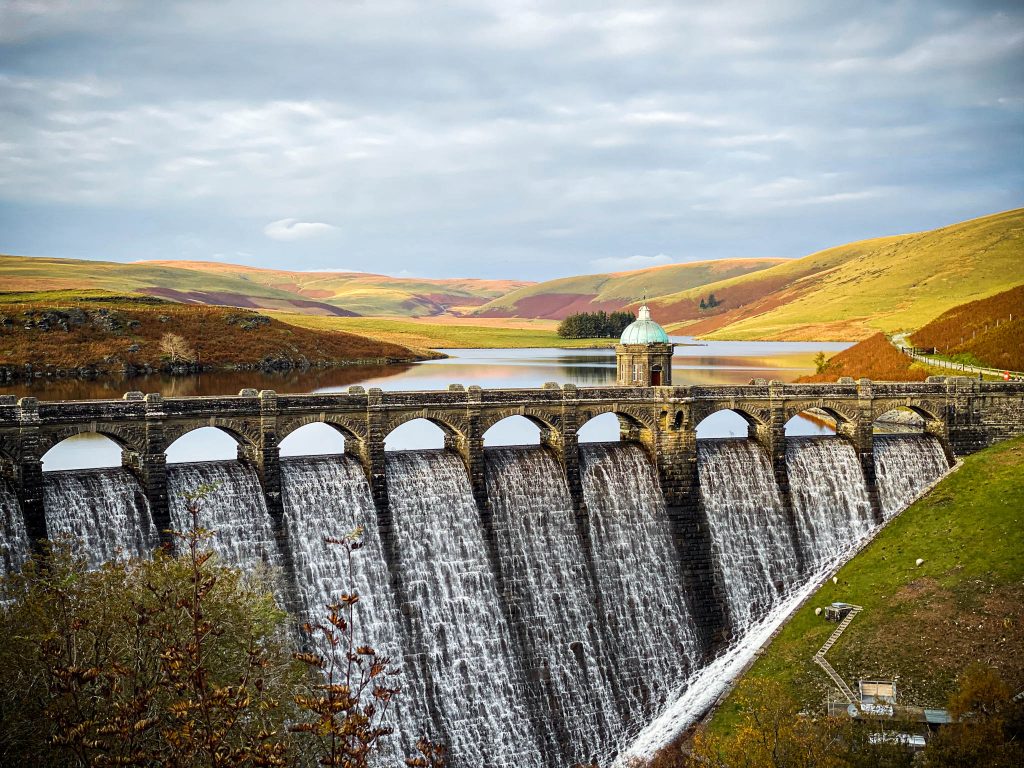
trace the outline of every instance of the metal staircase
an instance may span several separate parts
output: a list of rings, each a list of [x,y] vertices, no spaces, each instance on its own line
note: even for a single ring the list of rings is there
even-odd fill
[[[835,644],[858,613],[864,609],[860,606],[854,605],[825,643],[815,654],[813,659],[828,675],[846,698],[848,702],[852,704],[856,702],[855,695],[846,683],[838,674],[825,658],[825,654]]]

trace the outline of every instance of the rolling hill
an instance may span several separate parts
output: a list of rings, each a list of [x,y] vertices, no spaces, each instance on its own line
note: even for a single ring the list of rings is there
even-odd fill
[[[639,301],[645,296],[654,296],[677,291],[682,291],[725,279],[758,271],[783,263],[785,259],[730,259],[668,265],[640,270],[563,278],[519,288],[472,311],[473,316],[562,319],[572,313],[603,310],[614,311]]]
[[[798,259],[725,260],[673,265],[634,272],[558,279],[515,290],[472,311],[475,316],[560,319],[574,312],[635,306],[646,292],[655,318],[674,332],[719,339],[828,340],[858,341],[876,333],[919,328],[953,307],[1024,284],[1024,209],[1017,209],[926,232],[865,240],[832,248]],[[718,303],[713,308],[700,308],[713,295]]]
[[[944,312],[966,302],[987,297],[1024,283],[1024,208],[925,232],[863,241],[837,247],[747,275],[732,278],[680,293],[659,296],[650,302],[655,317],[675,331],[718,339],[859,340],[877,333],[919,328]],[[722,303],[711,310],[700,310],[699,301],[711,293]]]
[[[304,272],[264,269],[213,262],[165,262],[154,261],[140,263],[147,266],[163,266],[188,269],[222,278],[242,280],[266,288],[288,292],[307,300],[341,308],[347,313],[365,316],[407,316],[416,317],[440,315],[450,311],[478,306],[498,297],[530,284],[524,281],[468,279],[429,279],[394,277],[360,272]]]
[[[294,272],[206,262],[147,262],[127,263],[0,255],[0,291],[102,290],[122,294],[142,294],[188,303],[280,310],[330,316],[429,316],[443,314],[451,308],[476,306],[524,285],[523,281],[477,280],[470,279],[434,280],[403,278],[352,272]]]

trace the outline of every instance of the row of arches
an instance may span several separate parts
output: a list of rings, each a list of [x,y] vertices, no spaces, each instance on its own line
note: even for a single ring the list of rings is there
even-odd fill
[[[97,431],[70,436],[55,445],[42,456],[44,471],[115,467],[122,465],[122,447],[110,437]],[[237,458],[239,442],[232,434],[218,427],[207,426],[190,431],[173,442],[165,452],[168,463],[177,463],[228,460]],[[342,430],[323,422],[314,422],[300,427],[289,433],[279,444],[280,456],[285,457],[344,453],[346,437]],[[444,448],[445,432],[441,426],[426,418],[418,418],[406,422],[392,430],[385,439],[385,451],[435,449]],[[525,416],[513,415],[498,421],[483,434],[486,447],[539,444],[541,440],[541,428]],[[619,421],[614,413],[605,413],[591,419],[576,433],[580,442],[610,442],[619,440]]]
[[[100,433],[84,433],[64,439],[50,449],[42,458],[44,471],[121,466],[123,449],[111,438]],[[227,460],[236,458],[239,444],[235,436],[221,428],[208,426],[190,431],[173,442],[165,452],[169,463]],[[345,435],[340,429],[323,422],[314,422],[295,429],[282,440],[279,446],[281,457],[336,454],[345,452]],[[385,450],[415,450],[444,448],[445,432],[441,426],[426,418],[415,418],[397,427],[385,438]],[[497,422],[484,433],[484,447],[539,444],[541,440],[541,426],[524,416],[512,415]],[[696,427],[697,438],[734,437],[750,437],[751,418],[739,411],[723,409],[706,416]],[[819,410],[807,410],[794,415],[785,426],[787,436],[836,434],[836,419]],[[580,443],[618,441],[620,436],[619,416],[609,412],[595,416],[578,429],[577,438]],[[906,430],[922,431],[924,422],[921,416],[907,409],[899,414]],[[881,417],[880,424],[890,415],[894,411]],[[877,431],[889,431],[882,425]]]

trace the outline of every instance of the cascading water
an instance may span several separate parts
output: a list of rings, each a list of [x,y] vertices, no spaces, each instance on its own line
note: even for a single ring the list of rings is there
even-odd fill
[[[465,469],[458,455],[445,451],[402,451],[387,454],[386,470],[398,561],[412,629],[415,658],[422,663],[435,726],[442,731],[429,734],[446,741],[456,768],[485,768],[489,766],[530,767],[543,765],[540,750],[526,706],[525,680],[516,644],[503,612],[495,575],[487,555],[487,542]]]
[[[15,494],[5,482],[0,481],[0,561],[3,567],[3,573],[11,574],[19,571],[28,557],[29,549],[29,543],[23,517]]]
[[[786,460],[792,500],[796,516],[798,532],[808,568],[812,569],[841,553],[869,534],[874,526],[869,495],[855,448],[842,437],[789,437],[786,441]]]
[[[734,634],[740,634],[755,621],[768,612],[798,580],[794,546],[769,459],[754,440],[717,438],[697,440],[698,468],[701,503],[708,519],[715,559],[723,577]]]
[[[547,714],[545,739],[563,754],[560,765],[575,765],[612,746],[625,728],[614,685],[612,664],[600,633],[597,603],[583,547],[576,526],[572,500],[559,465],[546,449],[540,447],[486,448],[485,452],[487,492],[506,591],[525,642],[527,662],[540,688],[540,705]]]
[[[214,533],[209,545],[227,563],[247,569],[260,563],[276,569],[281,567],[282,561],[262,489],[254,470],[239,461],[218,461],[214,462],[170,464],[167,468],[168,498],[172,525],[176,531],[188,531],[193,527],[186,496],[205,486],[213,486],[201,501],[200,525]]]
[[[654,469],[640,445],[625,443],[580,445],[582,486],[590,520],[589,533],[599,592],[603,595],[613,657],[612,671],[618,680],[617,688],[624,698],[629,719],[627,729],[635,733],[667,704],[670,695],[679,690],[699,657],[699,648],[684,596],[680,558]]]
[[[335,601],[342,592],[358,592],[360,599],[354,607],[357,644],[372,646],[379,656],[388,656],[399,669],[403,666],[403,644],[400,620],[393,594],[377,523],[377,515],[368,481],[358,460],[344,455],[282,459],[282,490],[285,529],[291,548],[299,590],[299,601],[304,621],[325,623],[327,604]],[[387,721],[396,726],[399,750],[405,755],[411,755],[419,726],[427,717],[414,711],[416,703],[423,700],[423,684],[415,675],[415,664],[396,680],[386,681],[387,685],[402,687],[402,694],[389,709]],[[338,545],[325,542],[325,537],[341,538],[361,527],[363,547],[353,555],[350,569],[345,550]],[[389,757],[393,764],[400,762],[396,757]]]
[[[674,720],[665,732],[677,733],[725,671],[712,681],[696,665],[699,653],[671,525],[652,466],[639,446],[624,443],[581,446],[581,477],[588,518],[579,520],[560,465],[541,447],[488,449],[485,455],[489,515],[481,519],[464,466],[457,455],[443,451],[397,452],[386,457],[392,527],[379,530],[369,483],[356,459],[342,456],[287,459],[282,462],[284,525],[298,584],[277,586],[279,595],[298,586],[291,602],[307,620],[321,617],[324,605],[342,590],[358,590],[358,638],[401,663],[403,696],[389,719],[398,729],[394,746],[407,755],[415,738],[424,734],[449,745],[453,768],[562,768],[596,758],[606,765],[649,719]],[[874,527],[858,457],[846,440],[831,438],[789,438],[786,459],[797,533],[805,555],[806,574],[797,574],[794,543],[768,458],[753,440],[698,440],[699,500],[708,520],[715,566],[722,576],[735,636],[734,661],[747,657],[762,636],[757,620],[779,607],[816,568],[819,575]],[[158,540],[145,497],[128,469],[45,472],[44,507],[50,537],[77,536],[92,566],[117,556],[147,556]],[[185,495],[203,485],[216,485],[202,503],[201,524],[215,532],[212,547],[229,563],[248,569],[260,562],[279,569],[284,561],[258,478],[247,465],[231,461],[168,466],[168,484],[172,523],[179,531],[191,526]],[[876,479],[884,515],[888,519],[949,468],[937,438],[919,435],[875,436]],[[20,569],[28,551],[24,521],[13,491],[0,482],[0,553],[5,571]],[[350,577],[343,550],[325,543],[323,536],[343,536],[361,524],[365,546],[355,557]]]
[[[51,539],[70,537],[81,542],[91,568],[118,557],[146,557],[157,546],[159,537],[151,516],[148,502],[134,476],[125,468],[98,469],[44,472],[44,507],[48,534]]]
[[[922,434],[875,435],[873,439],[876,471],[876,483],[884,517],[888,519],[906,506],[920,493],[950,468],[941,444],[935,436]]]

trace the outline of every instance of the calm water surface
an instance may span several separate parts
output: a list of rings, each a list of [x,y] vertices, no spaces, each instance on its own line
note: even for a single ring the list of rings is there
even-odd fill
[[[42,400],[118,398],[126,391],[160,392],[166,396],[235,394],[242,388],[272,389],[282,393],[342,391],[353,385],[394,390],[445,389],[453,383],[491,388],[538,387],[549,381],[595,387],[615,383],[615,350],[519,349],[441,349],[449,358],[409,365],[371,366],[289,373],[229,372],[183,377],[154,376],[102,381],[38,381],[0,389],[0,393],[34,396]],[[754,377],[790,381],[813,370],[813,358],[820,350],[830,354],[850,346],[846,343],[802,342],[699,342],[687,337],[672,337],[677,346],[673,361],[674,384],[715,385],[744,384]],[[63,442],[44,457],[45,470],[120,465],[120,449],[99,435],[82,435]],[[226,434],[212,428],[195,431],[177,441],[168,451],[169,461],[192,461],[235,457],[235,443]],[[330,453],[343,451],[343,439],[328,426],[311,425],[290,435],[282,444],[283,455]],[[394,431],[385,444],[390,450],[441,446],[441,430],[428,422],[414,421]],[[537,428],[519,417],[496,424],[485,436],[487,446],[537,443]],[[745,435],[746,425],[737,414],[723,412],[708,418],[697,432],[702,437]],[[619,425],[613,415],[607,414],[591,421],[579,430],[580,441],[616,440]],[[828,431],[818,424],[798,417],[790,426],[790,434],[819,434]]]

